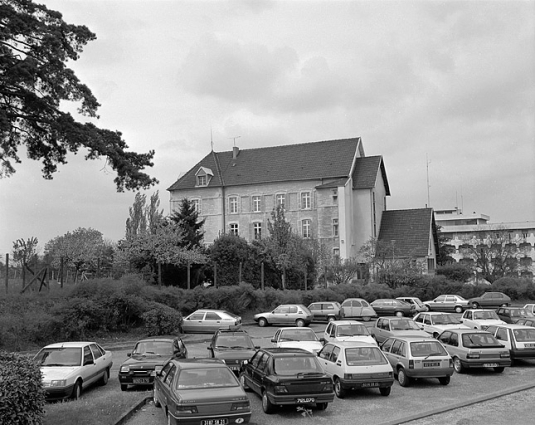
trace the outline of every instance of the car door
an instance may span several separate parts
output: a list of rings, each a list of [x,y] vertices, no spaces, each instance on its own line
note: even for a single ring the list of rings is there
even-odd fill
[[[280,347],[282,331],[280,328],[279,330],[277,330],[274,336],[271,340],[273,348],[274,347]]]
[[[423,313],[418,313],[413,319],[414,321],[420,329],[425,330],[424,325],[424,320],[426,319],[427,315]]]
[[[432,316],[430,315],[425,315],[424,317],[422,330],[423,329],[426,332],[432,335],[435,331],[433,327],[432,318]]]
[[[221,328],[222,326],[222,319],[220,315],[214,312],[206,312],[202,326],[202,330],[205,332],[214,332]]]
[[[434,299],[430,304],[430,308],[435,309],[439,311],[444,311],[444,310],[446,307],[445,303],[446,299],[446,296],[442,295]]]
[[[288,320],[289,306],[279,306],[273,311],[269,321],[273,324],[283,324],[287,323]]]
[[[374,328],[374,332],[375,338],[379,344],[383,342],[389,337],[391,336],[389,333],[390,329],[389,320],[385,319],[379,319],[376,323],[376,327]]]
[[[318,359],[324,371],[332,377],[334,372],[334,367],[333,369],[332,361],[330,360],[332,352],[334,348],[334,345],[330,344],[326,344],[320,351],[318,354]]]
[[[392,361],[393,363],[394,359],[391,355],[391,350],[392,346],[396,340],[397,339],[392,338],[388,338],[381,346],[381,349],[385,355],[385,356],[391,365],[392,367]]]
[[[344,377],[344,372],[342,363],[341,354],[340,356],[341,351],[340,347],[334,345],[328,357],[322,359],[323,364],[322,365],[326,373],[332,377],[333,375],[340,376]]]
[[[205,314],[204,312],[196,312],[187,317],[183,322],[182,326],[184,331],[186,332],[190,332],[195,333],[200,331],[202,327]]]
[[[90,347],[91,352],[92,352],[98,374],[97,379],[100,379],[104,374],[107,369],[108,363],[108,356],[104,350],[96,344],[91,344]]]
[[[171,366],[166,374],[162,375],[163,379],[160,379],[160,383],[158,391],[158,395],[160,403],[164,406],[169,406],[172,402],[173,397],[172,396],[172,383],[177,372],[177,368],[176,365],[171,364]]]
[[[268,368],[268,364],[271,356],[267,353],[264,352],[262,356],[259,360],[257,367],[253,369],[252,374],[252,379],[254,387],[255,392],[261,395],[262,389]]]
[[[95,363],[93,355],[88,344],[83,347],[82,379],[83,377],[83,389],[90,385],[94,383],[100,376]]]
[[[457,300],[455,296],[446,296],[443,305],[443,311],[452,312],[456,311],[455,310],[455,307],[457,303]]]
[[[452,358],[455,357],[460,357],[460,351],[458,334],[454,332],[449,331],[445,331],[438,338]]]
[[[326,328],[324,332],[324,339],[328,342],[332,341],[334,339],[335,335],[335,326],[333,323],[329,323]]]
[[[244,377],[247,385],[254,391],[260,395],[260,385],[259,381],[260,377],[257,372],[258,366],[260,362],[264,355],[267,355],[262,351],[257,351],[253,356],[248,364],[246,364],[243,372],[245,376]]]
[[[512,348],[511,340],[509,332],[510,331],[506,328],[498,327],[495,334],[496,339],[508,349],[511,350]]]

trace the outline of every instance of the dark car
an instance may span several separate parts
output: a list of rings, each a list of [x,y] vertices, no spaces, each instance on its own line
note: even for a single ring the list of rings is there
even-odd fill
[[[526,318],[522,318],[517,321],[516,324],[528,326],[535,327],[535,318],[531,319]]]
[[[509,296],[500,292],[486,292],[481,295],[482,296],[471,298],[467,301],[472,308],[492,308],[505,307],[510,305],[511,300]]]
[[[501,307],[497,309],[496,313],[500,319],[507,323],[515,323],[522,318],[526,318],[535,319],[535,315],[526,309],[519,307]]]
[[[379,316],[387,316],[391,315],[400,317],[405,316],[413,316],[416,312],[413,306],[403,301],[396,299],[377,299],[370,304]]]
[[[294,348],[274,348],[270,349],[261,349],[256,352],[251,361],[244,365],[240,374],[240,381],[244,389],[250,389],[262,397],[262,407],[265,413],[273,413],[277,405],[306,405],[314,403],[319,410],[325,410],[330,402],[334,400],[333,382],[330,376],[325,373],[316,356],[305,350]]]
[[[158,336],[144,339],[137,342],[132,352],[127,354],[129,358],[121,365],[118,376],[122,392],[126,391],[129,385],[152,386],[154,381],[154,376],[170,358],[187,358],[187,349],[181,338],[176,336]]]
[[[214,334],[208,348],[211,358],[215,358],[223,360],[232,371],[238,376],[243,363],[248,361],[260,347],[255,345],[252,339],[247,332],[242,330],[238,331],[219,330]]]

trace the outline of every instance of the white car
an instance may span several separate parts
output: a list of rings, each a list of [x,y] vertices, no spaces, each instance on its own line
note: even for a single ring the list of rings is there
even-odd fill
[[[487,309],[469,309],[464,312],[460,320],[466,326],[471,329],[480,329],[485,330],[488,326],[506,324],[506,322],[502,321],[496,314],[495,310]]]
[[[42,381],[47,400],[65,399],[70,397],[76,400],[87,387],[97,382],[103,385],[107,384],[110,374],[110,370],[113,364],[111,351],[107,351],[94,342],[63,342],[49,345],[44,347],[35,355],[34,359],[40,366],[42,374]]]
[[[277,330],[271,341],[274,347],[281,348],[300,348],[310,352],[316,355],[323,347],[323,338],[320,340],[312,329],[304,327],[290,327],[286,328],[282,328]]]
[[[487,331],[494,335],[498,341],[504,345],[510,352],[511,360],[513,361],[519,359],[535,359],[535,328],[528,326],[513,324],[505,324],[507,325],[492,326],[488,327]]]
[[[324,332],[324,339],[328,342],[353,341],[367,342],[376,345],[376,340],[371,335],[366,326],[361,322],[349,320],[341,320],[337,321],[331,321],[327,326]]]
[[[525,304],[523,308],[529,311],[534,314],[535,314],[535,304]]]
[[[462,324],[458,318],[452,314],[439,312],[426,312],[417,314],[413,319],[416,324],[424,331],[436,338],[445,330],[459,328],[468,328],[466,325]]]

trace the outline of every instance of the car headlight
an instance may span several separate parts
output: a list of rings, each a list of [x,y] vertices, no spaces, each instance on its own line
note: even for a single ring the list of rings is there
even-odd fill
[[[120,371],[120,373],[128,373],[130,370],[129,366],[121,366]]]
[[[55,387],[62,387],[66,386],[66,380],[53,380],[50,382],[50,386]]]

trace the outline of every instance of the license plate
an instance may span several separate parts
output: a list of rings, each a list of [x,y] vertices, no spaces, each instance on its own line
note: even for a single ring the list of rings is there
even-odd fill
[[[438,367],[440,366],[440,362],[424,362],[423,365],[423,367]]]
[[[496,363],[487,363],[483,364],[483,367],[498,367],[498,364]]]
[[[201,425],[226,425],[228,424],[228,420],[226,419],[215,419],[211,420],[203,420],[201,421]]]
[[[366,383],[362,383],[362,387],[378,387],[379,385],[379,383],[375,382],[364,382]]]
[[[528,348],[535,348],[535,344],[533,343],[527,343],[523,345],[525,346],[523,347]]]
[[[150,382],[149,378],[134,378],[133,380],[133,384],[146,384],[150,383]]]
[[[297,403],[313,403],[315,402],[315,398],[297,398]]]

